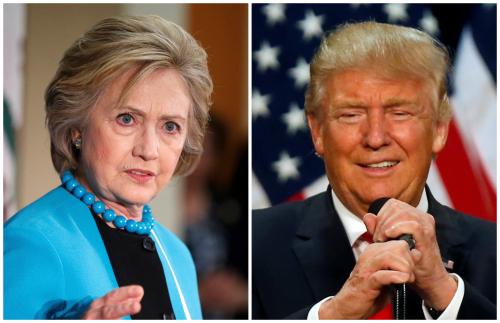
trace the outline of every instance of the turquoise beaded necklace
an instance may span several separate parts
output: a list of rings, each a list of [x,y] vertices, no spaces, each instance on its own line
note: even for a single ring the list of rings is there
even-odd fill
[[[106,207],[104,203],[100,201],[96,201],[95,195],[86,191],[84,187],[78,183],[78,182],[74,177],[71,171],[67,170],[61,174],[61,181],[64,188],[73,195],[84,203],[95,214],[102,217],[107,222],[112,222],[116,228],[140,235],[148,235],[155,224],[151,209],[148,205],[144,205],[142,217],[142,221],[138,222],[132,219],[128,219],[122,215],[116,215],[115,211]]]

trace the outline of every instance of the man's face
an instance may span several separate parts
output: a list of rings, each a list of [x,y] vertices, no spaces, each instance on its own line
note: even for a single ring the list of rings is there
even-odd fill
[[[431,105],[433,93],[428,85],[415,80],[405,79],[387,79],[373,71],[359,70],[348,70],[327,78],[325,98],[319,116],[308,116],[309,122],[316,151],[324,157],[327,175],[336,194],[349,210],[361,217],[366,213],[370,203],[380,197],[393,197],[415,206],[418,204],[428,173],[433,154],[439,153],[445,145],[449,123],[436,121],[434,110]]]

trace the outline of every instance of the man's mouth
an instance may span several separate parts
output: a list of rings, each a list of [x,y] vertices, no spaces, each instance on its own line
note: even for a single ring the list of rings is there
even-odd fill
[[[398,161],[383,161],[381,162],[368,164],[364,164],[361,166],[368,168],[374,168],[378,169],[385,168],[389,168],[394,166],[398,164],[400,162]]]

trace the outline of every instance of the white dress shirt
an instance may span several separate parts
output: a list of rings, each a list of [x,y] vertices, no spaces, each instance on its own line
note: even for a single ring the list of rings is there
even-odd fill
[[[369,244],[369,243],[361,239],[359,239],[367,230],[362,220],[347,209],[338,198],[332,188],[331,193],[334,207],[337,212],[345,230],[356,260],[356,262],[361,254]],[[449,274],[458,282],[458,287],[456,292],[450,303],[443,313],[439,316],[438,320],[443,320],[456,319],[464,296],[464,284],[462,279],[456,274]],[[315,320],[319,319],[319,311],[321,304],[335,296],[329,296],[313,306],[308,313],[307,320]],[[428,209],[428,201],[424,190],[417,208],[417,209],[426,213]],[[430,320],[434,319],[430,315],[423,301],[422,304],[422,310],[426,319]]]

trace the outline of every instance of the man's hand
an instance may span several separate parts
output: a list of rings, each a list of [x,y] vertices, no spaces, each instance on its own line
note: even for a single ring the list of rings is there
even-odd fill
[[[404,241],[391,241],[384,243],[376,243],[369,245],[366,249],[360,256],[350,276],[340,291],[331,299],[322,304],[319,311],[319,319],[365,319],[381,310],[390,300],[390,295],[387,291],[386,286],[393,284],[409,283],[414,281],[414,261],[409,249]]]
[[[418,253],[414,253],[415,271],[415,281],[411,285],[425,302],[426,306],[439,310],[444,310],[450,303],[457,289],[457,284],[453,278],[449,276],[443,264],[440,253],[436,237],[435,226],[435,222],[432,215],[422,212],[408,204],[395,199],[391,199],[385,203],[377,216],[370,214],[366,214],[363,220],[368,230],[373,236],[373,240],[382,242],[395,239],[404,234],[411,234],[415,242],[415,249]]]
[[[102,297],[97,299],[92,302],[89,308],[82,318],[83,319],[119,319],[125,316],[135,314],[139,312],[141,308],[140,302],[144,294],[144,291],[142,287],[138,285],[131,285],[129,286],[121,287],[113,290]]]

